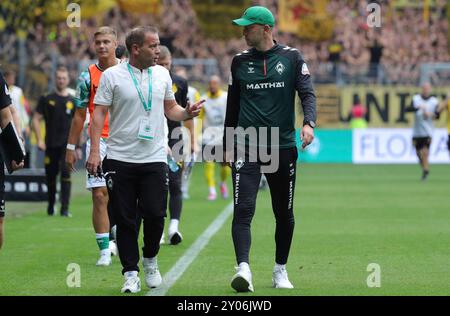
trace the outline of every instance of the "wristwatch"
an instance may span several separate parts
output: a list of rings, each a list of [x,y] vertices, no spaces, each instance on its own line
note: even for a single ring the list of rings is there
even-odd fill
[[[312,121],[304,121],[303,126],[308,125],[312,128],[315,128],[316,127],[316,123],[315,122],[311,120]]]

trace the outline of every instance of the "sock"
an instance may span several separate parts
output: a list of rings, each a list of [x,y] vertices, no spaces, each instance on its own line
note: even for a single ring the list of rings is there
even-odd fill
[[[231,169],[227,166],[222,166],[221,169],[221,181],[224,183],[230,175],[231,173]]]
[[[128,271],[124,273],[125,278],[137,277],[138,275],[138,271]]]
[[[99,234],[96,234],[96,238],[98,246],[101,252],[108,249],[109,251],[109,233],[103,233]]]
[[[169,234],[173,232],[177,232],[178,230],[179,220],[177,219],[172,219],[170,220],[169,229],[168,227]]]
[[[208,186],[209,187],[215,187],[215,178],[214,174],[215,168],[215,163],[213,162],[206,162],[205,165],[205,174]]]
[[[240,269],[244,269],[249,270],[250,268],[248,263],[246,262],[241,262],[240,264],[239,262],[239,267]]]
[[[210,194],[214,194],[215,195],[216,194],[216,190],[215,187],[209,187],[209,192]]]
[[[282,264],[275,263],[274,271],[275,270],[277,270],[286,269],[286,265],[285,264],[281,265]]]

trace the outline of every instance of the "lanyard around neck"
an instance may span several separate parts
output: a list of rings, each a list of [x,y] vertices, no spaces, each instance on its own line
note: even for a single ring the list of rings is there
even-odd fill
[[[152,107],[152,70],[149,66],[148,70],[149,90],[148,98],[148,102],[145,101],[142,91],[133,71],[129,63],[127,63],[127,66],[132,79],[142,104],[143,104],[145,112],[146,111],[150,111]]]

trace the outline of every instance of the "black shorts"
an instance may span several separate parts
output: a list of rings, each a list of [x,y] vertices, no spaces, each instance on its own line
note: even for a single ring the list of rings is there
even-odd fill
[[[431,137],[413,137],[413,143],[416,149],[416,150],[420,150],[423,148],[430,148],[431,143],[432,139]]]

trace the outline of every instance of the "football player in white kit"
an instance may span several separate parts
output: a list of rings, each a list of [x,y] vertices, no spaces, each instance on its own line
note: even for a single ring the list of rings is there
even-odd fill
[[[227,93],[221,89],[221,79],[215,75],[210,78],[209,83],[208,92],[201,98],[207,101],[205,101],[202,111],[199,117],[202,121],[203,126],[202,145],[203,159],[206,161],[205,166],[205,174],[209,190],[208,200],[215,200],[217,196],[216,192],[215,177],[215,163],[205,156],[206,153],[211,153],[215,156],[218,149],[222,152],[222,148],[223,128],[225,119],[227,103]],[[231,175],[231,170],[226,163],[221,163],[221,179],[220,188],[221,194],[224,199],[228,198],[228,189],[226,183],[226,179]]]
[[[432,88],[429,82],[422,85],[422,93],[414,95],[411,106],[405,110],[415,113],[415,120],[413,128],[413,143],[416,149],[416,152],[419,159],[422,170],[422,181],[426,180],[429,174],[429,151],[432,139],[432,136],[434,127],[433,120],[438,117],[439,102],[436,97],[431,95]]]

